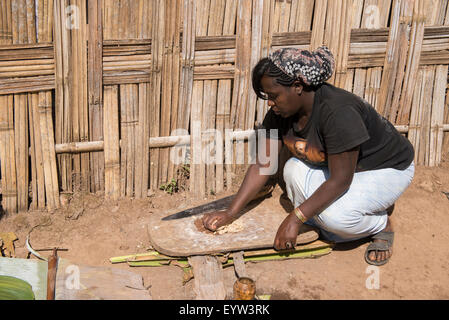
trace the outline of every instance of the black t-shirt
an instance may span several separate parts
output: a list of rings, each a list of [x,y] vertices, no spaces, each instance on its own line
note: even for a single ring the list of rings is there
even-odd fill
[[[263,128],[268,129],[278,129],[278,139],[282,139],[283,136],[292,133],[296,136],[307,140],[307,144],[328,154],[336,154],[349,150],[360,145],[360,150],[356,172],[386,168],[405,169],[410,165],[414,158],[414,152],[413,147],[407,138],[401,135],[390,122],[380,115],[369,103],[357,96],[347,91],[326,83],[319,87],[315,94],[312,113],[305,127],[299,131],[295,131],[294,124],[298,119],[296,115],[286,118],[277,115],[270,109],[267,113],[263,122]],[[269,130],[266,135],[269,136]]]

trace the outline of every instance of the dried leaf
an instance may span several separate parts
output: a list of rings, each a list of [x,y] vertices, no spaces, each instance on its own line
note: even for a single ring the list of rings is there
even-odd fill
[[[5,255],[6,256],[12,258],[10,257],[15,257],[14,241],[18,240],[17,236],[13,232],[10,232],[6,233],[0,233],[0,238],[3,242],[3,251]]]

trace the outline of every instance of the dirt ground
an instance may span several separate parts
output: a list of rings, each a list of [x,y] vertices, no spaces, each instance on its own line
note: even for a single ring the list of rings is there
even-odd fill
[[[298,259],[252,263],[246,263],[247,272],[256,282],[257,294],[271,294],[274,299],[449,299],[449,197],[443,192],[449,192],[449,162],[447,158],[440,166],[435,168],[417,167],[415,177],[411,185],[398,201],[393,216],[393,225],[396,230],[393,255],[390,262],[376,270],[364,262],[364,252],[369,242],[365,240],[336,246],[330,254],[314,259]],[[19,239],[15,243],[17,258],[24,258],[28,255],[25,246],[26,236],[34,226],[30,237],[33,248],[61,247],[70,250],[58,254],[74,263],[126,269],[141,274],[153,299],[194,299],[193,280],[183,285],[183,270],[176,266],[152,267],[130,267],[125,264],[111,264],[108,258],[144,252],[150,247],[147,232],[147,222],[150,215],[163,211],[170,214],[232,194],[224,193],[199,201],[190,200],[186,191],[171,195],[159,190],[144,200],[124,199],[117,201],[104,201],[101,194],[78,194],[64,207],[54,212],[32,211],[4,217],[0,220],[0,232],[15,232]],[[277,210],[284,210],[280,203],[281,190],[277,186],[272,197],[265,200],[261,205]],[[235,278],[234,267],[225,268],[225,285],[231,297]],[[378,274],[378,287],[370,280]]]

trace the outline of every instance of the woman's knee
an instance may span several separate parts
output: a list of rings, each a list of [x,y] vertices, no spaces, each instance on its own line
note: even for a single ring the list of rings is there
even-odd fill
[[[305,169],[305,164],[301,161],[293,157],[291,157],[285,164],[284,168],[283,173],[284,180],[287,186],[297,185],[299,183],[301,176],[303,176],[306,174]]]

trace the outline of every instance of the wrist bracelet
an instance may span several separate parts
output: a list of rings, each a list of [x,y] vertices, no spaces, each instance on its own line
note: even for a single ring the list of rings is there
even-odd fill
[[[301,223],[305,223],[308,219],[307,219],[299,208],[300,207],[298,207],[294,209],[295,214],[298,218],[299,219],[303,222]]]

